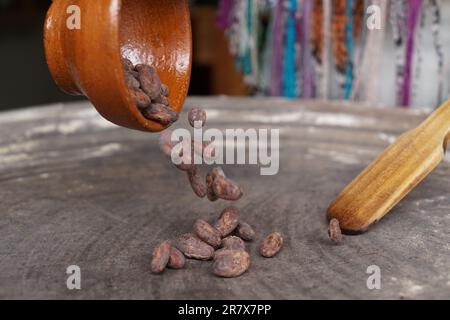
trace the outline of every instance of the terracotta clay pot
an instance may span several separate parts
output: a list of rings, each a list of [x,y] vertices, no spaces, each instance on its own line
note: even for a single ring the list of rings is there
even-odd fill
[[[74,95],[85,95],[104,118],[118,125],[133,129],[148,131],[160,131],[165,128],[161,124],[145,119],[134,104],[126,84],[121,61],[122,56],[128,58],[135,64],[141,63],[150,64],[156,67],[163,83],[169,85],[171,106],[178,112],[181,110],[186,97],[189,85],[192,59],[192,40],[188,0],[54,0],[48,12],[44,29],[44,42],[48,66],[57,85],[65,92]],[[72,5],[79,6],[81,20],[80,29],[69,29],[67,22],[74,12]]]

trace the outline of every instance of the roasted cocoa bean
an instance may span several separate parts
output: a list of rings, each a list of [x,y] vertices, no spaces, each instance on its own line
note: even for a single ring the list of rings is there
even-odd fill
[[[336,218],[332,218],[329,223],[328,230],[328,236],[331,241],[337,244],[339,244],[342,240],[342,234],[339,222]]]
[[[240,221],[236,230],[236,235],[246,241],[251,241],[253,240],[255,236],[255,232],[251,226],[247,223],[242,221]]]
[[[128,88],[132,90],[137,90],[140,88],[140,84],[139,82],[131,72],[130,70],[129,72],[125,72],[125,78]]]
[[[170,253],[170,257],[168,262],[167,267],[173,269],[180,269],[184,268],[186,260],[182,252],[177,249],[173,247],[171,247]]]
[[[203,198],[205,197],[207,192],[207,188],[205,182],[205,180],[201,175],[200,171],[196,165],[192,165],[190,169],[187,172],[188,178],[193,191],[198,197]]]
[[[175,247],[181,251],[186,257],[194,259],[203,260],[209,260],[213,257],[214,253],[214,248],[196,237],[192,234],[188,233],[182,235],[176,240]]]
[[[224,209],[216,223],[214,225],[215,228],[218,229],[222,236],[223,237],[225,237],[235,230],[238,224],[238,213],[239,211],[237,207],[231,206]]]
[[[207,189],[207,196],[210,201],[214,201],[218,200],[218,196],[214,193],[213,187],[213,183],[216,178],[219,177],[225,177],[225,175],[223,171],[220,167],[213,167],[207,175],[206,179]]]
[[[143,110],[151,106],[151,101],[149,97],[141,90],[139,89],[135,89],[137,90],[130,90],[131,94],[132,93],[134,101],[138,109]]]
[[[166,106],[162,104],[152,104],[148,107],[142,110],[142,113],[145,118],[155,121],[163,125],[168,125],[173,123],[178,120],[178,113]]]
[[[134,70],[134,66],[132,62],[128,59],[126,58],[122,58],[122,63],[125,70],[126,71],[132,71]]]
[[[213,264],[213,273],[218,276],[223,277],[229,278],[233,277],[237,277],[241,275],[247,271],[250,265],[250,256],[246,251],[242,250],[232,250],[228,249],[224,250],[215,256]]]
[[[157,72],[155,68],[152,66],[141,64],[135,66],[135,70],[139,73],[139,81],[142,89],[153,101],[160,96],[161,90],[161,81]]]
[[[214,227],[209,224],[209,223],[202,219],[197,219],[194,224],[193,228],[196,235],[202,240],[213,247],[219,247],[221,244],[221,233]]]
[[[170,92],[168,86],[164,84],[161,84],[161,93],[163,96],[168,97]]]
[[[270,234],[261,242],[260,249],[260,254],[264,257],[265,257],[269,258],[274,256],[281,250],[283,243],[283,239],[280,233],[278,232],[274,232]]]
[[[188,120],[191,126],[194,127],[195,127],[195,123],[196,121],[200,121],[201,123],[201,127],[203,127],[205,125],[206,121],[206,113],[203,109],[194,107],[195,108],[191,108],[188,112]]]
[[[167,129],[160,133],[159,140],[159,145],[161,150],[167,157],[171,157],[171,156],[172,149],[174,145],[171,140],[172,131],[169,129]]]
[[[226,249],[245,250],[245,245],[244,241],[240,238],[236,236],[229,236],[223,239],[222,240],[222,247]]]
[[[169,104],[169,99],[166,97],[160,94],[156,99],[152,100],[153,103],[162,104],[166,106],[169,106],[170,102]]]
[[[154,273],[162,273],[167,265],[170,257],[171,245],[169,241],[165,241],[163,242],[157,246],[153,252],[151,264],[151,271]]]
[[[235,201],[239,199],[243,196],[243,191],[241,187],[233,181],[225,177],[219,177],[215,178],[212,184],[213,190],[215,195],[220,198],[226,200]]]

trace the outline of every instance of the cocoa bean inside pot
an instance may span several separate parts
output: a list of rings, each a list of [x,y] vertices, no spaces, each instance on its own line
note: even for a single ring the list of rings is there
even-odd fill
[[[156,70],[153,66],[142,64],[135,65],[129,60],[124,58],[122,59],[125,75],[125,80],[136,105],[144,117],[148,119],[159,123],[163,125],[169,125],[178,120],[178,114],[170,106],[170,102],[168,98],[169,92],[167,85],[162,84],[159,76]]]

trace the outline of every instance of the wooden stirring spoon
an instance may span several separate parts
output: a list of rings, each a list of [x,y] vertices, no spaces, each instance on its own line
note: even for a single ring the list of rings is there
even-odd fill
[[[192,45],[191,26],[188,0],[54,0],[47,14],[44,30],[44,42],[47,61],[52,75],[58,86],[67,93],[75,95],[85,95],[104,118],[118,125],[144,131],[162,131],[165,126],[145,118],[136,107],[126,83],[121,57],[127,58],[135,64],[152,64],[157,70],[163,83],[167,84],[170,90],[170,102],[173,109],[178,112],[182,109],[189,87],[192,57]],[[68,21],[72,15],[79,13],[80,29],[68,27]]]
[[[386,214],[443,160],[448,140],[450,136],[450,99],[428,117],[425,121],[416,128],[404,133],[346,187],[341,192],[329,207],[327,213],[329,219],[334,218],[338,219],[342,230],[348,233],[357,233],[364,232],[372,224],[378,221]]]

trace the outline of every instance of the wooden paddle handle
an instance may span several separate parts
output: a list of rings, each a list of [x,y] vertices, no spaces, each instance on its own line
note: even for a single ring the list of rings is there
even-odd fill
[[[370,225],[379,220],[440,163],[444,157],[445,148],[450,137],[450,99],[436,110],[418,127],[403,134],[380,155],[342,191],[331,204],[327,212],[329,218],[338,218],[342,229],[348,233],[357,233],[365,231]]]

